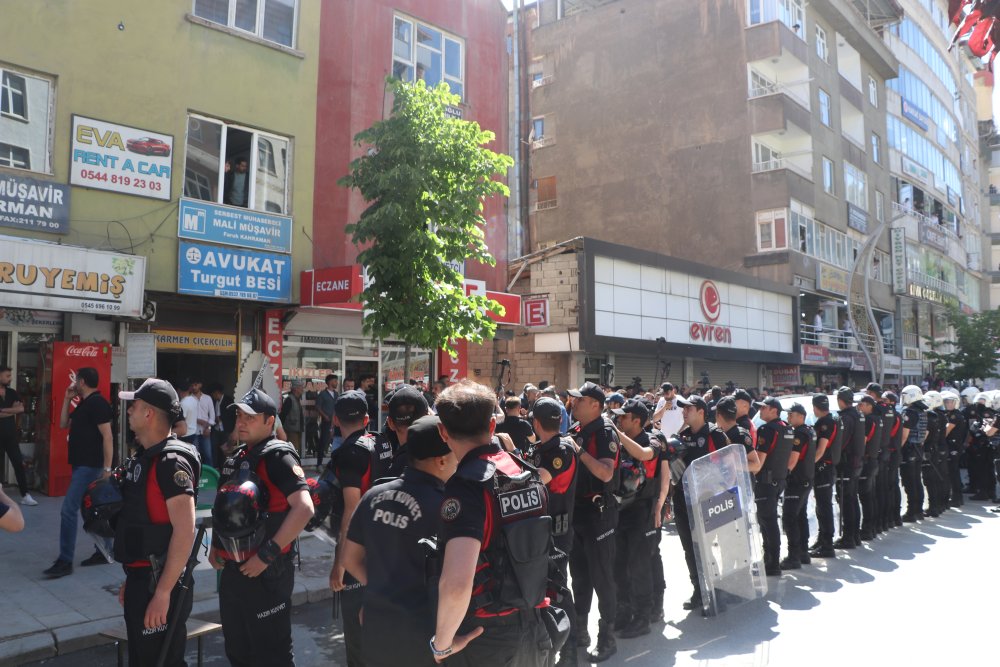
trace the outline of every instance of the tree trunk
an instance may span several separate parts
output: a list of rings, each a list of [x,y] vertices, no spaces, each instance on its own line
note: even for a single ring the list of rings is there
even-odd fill
[[[403,380],[403,384],[408,384],[410,377],[410,367],[411,345],[407,343],[404,348],[404,359]]]

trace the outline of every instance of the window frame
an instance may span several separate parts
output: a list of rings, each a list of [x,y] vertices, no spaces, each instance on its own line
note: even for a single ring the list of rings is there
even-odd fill
[[[816,55],[825,63],[829,64],[829,49],[826,32],[824,28],[818,24],[815,24]]]
[[[0,143],[0,159],[0,167],[20,169],[31,171],[31,149],[6,143]],[[14,164],[14,151],[23,151],[26,157],[27,161],[23,166]]]
[[[836,196],[835,164],[833,160],[825,156],[821,156],[821,178],[824,192],[832,196]],[[829,175],[829,188],[827,181]]]
[[[10,118],[20,120],[26,122],[30,122],[28,117],[29,111],[27,88],[27,77],[12,70],[0,68],[0,115]],[[13,96],[14,92],[19,93],[24,114],[19,114],[13,111]],[[19,91],[15,91],[13,87],[7,81],[15,78],[21,82],[21,87]],[[5,101],[8,105],[8,110],[3,112],[2,108]]]
[[[879,222],[883,222],[885,218],[885,199],[884,195],[881,191],[875,190],[875,210],[876,220]]]
[[[412,80],[400,79],[413,84],[417,79],[417,50],[421,45],[441,55],[441,81],[448,83],[452,81],[461,86],[461,92],[457,93],[452,89],[453,94],[459,95],[461,103],[466,103],[468,97],[466,60],[467,56],[467,47],[466,40],[462,37],[429,23],[399,12],[393,12],[393,36],[391,50],[391,72],[395,77],[395,65],[397,61],[407,66],[412,73]],[[410,24],[409,60],[397,55],[395,50],[396,44],[395,33],[398,20]],[[461,76],[457,77],[447,74],[447,51],[448,41],[456,43],[460,49],[459,66]],[[416,37],[419,25],[441,34],[441,48],[437,49],[431,46],[419,44]]]
[[[771,252],[788,250],[788,209],[782,208],[759,211],[755,213],[755,233],[758,252]],[[763,229],[768,229],[769,243],[765,247]]]
[[[536,116],[532,118],[532,127],[533,141],[539,141],[545,137],[545,115],[540,116]],[[536,129],[540,123],[541,129],[541,133],[536,132]]]
[[[868,75],[868,96],[869,102],[873,108],[879,108],[878,99],[878,84],[872,75]]]
[[[877,164],[882,164],[882,155],[881,138],[874,130],[871,134],[870,144],[871,142],[871,153],[873,161]]]
[[[199,19],[243,34],[250,35],[271,44],[275,44],[281,48],[296,49],[298,41],[298,29],[300,14],[300,4],[302,0],[290,0],[293,4],[292,20],[291,43],[287,45],[264,36],[263,31],[265,11],[267,4],[272,0],[255,0],[257,4],[256,9],[255,28],[253,32],[240,27],[236,23],[236,9],[238,0],[227,0],[227,22],[223,24],[210,18],[202,16],[196,12],[198,0],[191,0],[191,15]]]
[[[868,193],[868,186],[867,175],[864,170],[844,159],[844,172],[845,188],[844,199],[859,208],[867,212],[869,210]],[[852,181],[859,183],[862,189],[860,193],[852,197],[852,191],[857,188],[857,184],[852,189]]]
[[[821,123],[828,128],[832,128],[832,100],[828,92],[822,88],[818,88],[818,100],[819,118]]]

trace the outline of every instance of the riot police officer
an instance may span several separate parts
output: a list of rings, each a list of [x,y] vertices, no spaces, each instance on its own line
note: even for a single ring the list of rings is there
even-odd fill
[[[293,666],[290,606],[294,580],[293,543],[314,514],[314,509],[297,451],[292,445],[273,436],[277,411],[276,403],[263,390],[253,389],[227,409],[237,410],[236,431],[243,445],[226,460],[220,473],[219,492],[213,514],[213,545],[209,558],[212,567],[222,570],[219,590],[221,619],[227,658],[236,667],[256,665]],[[231,479],[234,484],[250,479],[267,500],[266,516],[259,540],[238,544],[239,550],[230,547],[220,536],[219,526],[240,518],[225,515],[225,506],[219,502]]]
[[[902,425],[902,439],[901,476],[907,501],[907,509],[901,519],[904,522],[914,522],[923,519],[924,490],[920,477],[924,443],[927,438],[927,412],[921,389],[913,384],[902,389],[900,398],[903,406]]]
[[[900,470],[902,449],[902,416],[896,411],[897,397],[893,392],[884,392],[882,396],[883,408],[887,418],[884,427],[889,433],[888,444],[887,470],[885,476],[885,489],[883,509],[883,526],[887,529],[902,526],[901,512]]]
[[[963,499],[960,464],[966,445],[969,433],[968,422],[959,408],[960,400],[959,396],[952,391],[947,391],[942,394],[947,423],[945,440],[948,457],[947,462],[949,486],[949,506],[955,508],[962,507]]]
[[[854,405],[854,391],[845,386],[840,388],[837,393],[840,420],[843,430],[843,449],[840,464],[837,471],[838,477],[838,499],[840,503],[841,529],[841,538],[834,544],[834,548],[851,549],[858,547],[857,537],[860,531],[859,480],[864,461],[866,428],[865,418]]]
[[[887,404],[883,398],[883,390],[879,384],[872,382],[866,388],[866,394],[876,402],[881,425],[877,459],[874,468],[874,498],[873,505],[874,513],[873,532],[877,534],[887,531],[890,526],[887,518],[889,505],[891,501],[891,490],[889,486],[889,461],[891,457],[891,445],[892,431],[896,421],[895,406]]]
[[[400,478],[372,487],[362,497],[350,522],[343,558],[347,571],[364,586],[364,623],[362,627],[362,654],[365,667],[395,667],[403,664],[418,667],[433,667],[435,662],[426,645],[427,639],[434,631],[434,606],[428,585],[427,548],[422,540],[436,540],[440,525],[440,509],[444,496],[444,486],[457,467],[457,460],[440,436],[437,417],[425,416],[416,420],[409,426],[405,437],[409,455],[409,463]],[[387,630],[392,632],[391,639],[386,636]]]
[[[859,479],[859,496],[862,514],[860,530],[855,536],[855,541],[859,546],[862,541],[869,541],[875,538],[877,507],[875,489],[883,427],[882,416],[878,402],[870,394],[866,394],[859,400],[858,409],[865,419],[865,447],[861,473]]]
[[[927,497],[928,506],[923,512],[924,516],[939,517],[942,510],[942,485],[945,480],[940,471],[941,458],[941,445],[945,431],[944,415],[941,409],[943,404],[941,394],[934,390],[924,392],[923,402],[926,407],[927,421],[927,437],[923,445],[922,475]]]
[[[806,409],[801,403],[794,403],[788,410],[788,422],[793,434],[792,451],[789,460],[790,471],[787,479],[782,508],[782,524],[788,544],[788,556],[779,563],[782,570],[799,569],[802,564],[809,564],[811,560],[808,551],[808,533],[807,500],[814,477],[816,464],[815,447],[815,433],[812,427],[806,424]]]
[[[838,417],[830,412],[829,397],[824,394],[815,394],[812,399],[813,411],[817,419],[815,427],[817,440],[815,460],[817,466],[814,475],[814,493],[818,530],[817,540],[810,550],[810,557],[836,558],[833,546],[834,525],[833,514],[833,491],[836,475],[836,467],[840,462],[843,438],[841,423]]]
[[[487,387],[466,380],[446,388],[436,401],[442,436],[460,461],[457,472],[448,480],[440,513],[443,523],[439,542],[444,554],[440,578],[436,631],[429,639],[429,649],[437,662],[447,659],[449,665],[488,667],[495,665],[547,666],[564,637],[554,637],[546,631],[542,614],[555,613],[546,608],[547,577],[552,540],[547,490],[534,469],[501,448],[491,437],[495,426],[496,397]]]
[[[996,486],[996,474],[994,465],[996,436],[998,432],[997,422],[997,414],[987,394],[980,393],[976,398],[978,419],[974,421],[970,431],[971,435],[969,464],[970,482],[973,492],[970,500],[991,500],[997,503]]]
[[[173,387],[166,381],[150,378],[135,392],[119,392],[119,398],[131,402],[128,411],[129,426],[135,434],[137,450],[125,463],[121,486],[123,504],[115,529],[114,556],[123,566],[127,578],[118,596],[123,605],[128,638],[129,664],[151,665],[156,663],[166,637],[168,620],[176,606],[180,604],[180,613],[167,650],[165,665],[184,665],[184,649],[187,635],[185,623],[192,607],[193,593],[178,586],[194,542],[195,530],[195,496],[201,469],[200,457],[195,447],[170,436],[174,415],[180,412],[179,399]]]
[[[754,492],[758,520],[763,538],[765,572],[769,576],[780,576],[780,535],[777,506],[779,497],[784,490],[789,468],[795,465],[798,455],[793,453],[793,433],[787,423],[780,419],[782,408],[780,401],[773,396],[755,404],[765,422],[758,430],[755,446],[762,468],[756,473]]]
[[[753,432],[740,424],[739,403],[731,397],[723,397],[716,405],[716,423],[724,432],[731,443],[739,443],[745,446],[750,472],[756,472],[760,466],[754,446],[754,435],[756,428]]]

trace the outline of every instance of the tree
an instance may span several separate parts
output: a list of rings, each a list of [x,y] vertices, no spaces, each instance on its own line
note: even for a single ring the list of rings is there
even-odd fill
[[[446,109],[461,102],[444,83],[430,90],[422,80],[412,84],[389,78],[386,83],[394,97],[391,116],[356,135],[354,142],[366,151],[350,164],[350,172],[338,184],[358,190],[368,204],[358,221],[345,227],[356,245],[363,248],[357,260],[367,268],[368,282],[361,296],[367,309],[362,323],[365,333],[380,341],[395,337],[405,344],[404,380],[409,378],[410,351],[413,346],[452,351],[451,341],[464,338],[475,344],[494,334],[496,326],[487,311],[503,313],[503,306],[481,295],[466,296],[463,275],[454,267],[465,260],[495,265],[484,238],[483,199],[496,195],[509,196],[509,189],[499,180],[513,163],[511,157],[484,148],[496,135],[481,129],[477,123],[450,117]]]
[[[937,365],[938,374],[946,373],[951,380],[984,379],[995,375],[1000,358],[1000,309],[989,310],[971,315],[966,315],[953,308],[946,316],[949,323],[954,329],[955,335],[953,340],[941,342],[930,341],[933,349],[924,356]],[[944,345],[950,345],[953,351],[945,353],[938,351]]]

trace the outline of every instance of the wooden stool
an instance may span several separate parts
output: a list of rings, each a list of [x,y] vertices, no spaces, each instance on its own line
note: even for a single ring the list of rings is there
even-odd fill
[[[189,617],[187,621],[187,639],[197,638],[197,666],[202,667],[203,663],[203,636],[219,631],[223,627],[219,624]],[[114,640],[117,651],[117,667],[125,667],[125,649],[128,639],[125,625],[123,623],[115,627],[100,631],[98,635]]]

